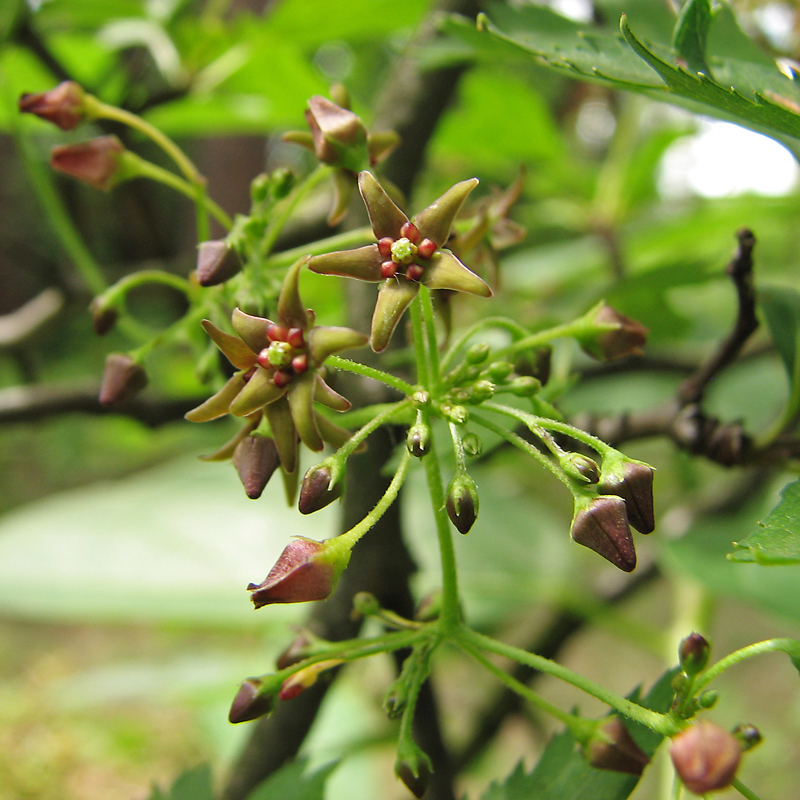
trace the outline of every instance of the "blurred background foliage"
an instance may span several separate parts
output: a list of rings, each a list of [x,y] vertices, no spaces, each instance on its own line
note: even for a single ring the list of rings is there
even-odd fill
[[[16,113],[16,99],[70,76],[106,101],[139,112],[185,146],[209,180],[209,193],[230,213],[247,212],[250,180],[267,167],[305,168],[302,156],[279,140],[282,131],[302,126],[306,99],[342,80],[368,126],[377,90],[432,4],[424,0],[5,0],[0,10],[0,314],[9,315],[46,288],[59,291],[61,309],[21,340],[2,340],[0,371],[0,800],[147,799],[154,783],[166,790],[180,771],[210,761],[218,784],[247,731],[227,724],[226,709],[239,679],[267,667],[303,617],[304,608],[271,609],[253,616],[243,589],[272,563],[290,534],[335,534],[335,507],[308,520],[287,509],[274,485],[256,504],[245,499],[231,466],[196,461],[225,437],[218,426],[191,426],[177,418],[154,426],[115,414],[17,412],[31,386],[69,392],[96,388],[105,353],[127,346],[121,332],[98,341],[86,309],[92,293],[44,211],[47,191],[58,191],[88,251],[109,282],[146,263],[187,275],[194,262],[193,209],[158,188],[134,181],[106,196],[51,176],[44,165],[50,145],[87,138],[86,127],[67,135]],[[484,187],[508,185],[526,168],[524,195],[511,214],[529,234],[501,263],[497,307],[533,327],[569,320],[602,298],[650,328],[648,367],[612,372],[595,370],[566,344],[553,354],[556,377],[575,364],[587,372],[561,404],[567,414],[613,414],[650,408],[670,398],[689,368],[728,332],[736,302],[724,269],[742,225],[756,232],[756,280],[798,289],[797,220],[800,204],[796,163],[787,150],[752,133],[732,150],[701,143],[727,129],[666,105],[567,77],[497,44],[478,49],[453,33],[415,54],[425,66],[471,65],[432,140],[411,207],[421,208],[452,182],[476,174]],[[565,662],[621,693],[651,682],[674,661],[674,643],[693,626],[705,624],[717,656],[757,639],[800,633],[800,566],[769,568],[730,562],[724,556],[764,518],[790,474],[762,479],[693,459],[664,441],[641,440],[623,449],[657,467],[657,532],[640,546],[640,569],[657,562],[662,576],[611,610],[597,599],[622,579],[568,540],[569,500],[517,453],[504,452],[474,472],[481,489],[481,519],[471,535],[457,542],[467,614],[478,624],[523,643],[564,608],[590,621],[563,654]],[[405,796],[391,774],[391,727],[377,708],[389,663],[352,665],[330,696],[305,748],[309,771],[346,756],[331,776],[321,773],[307,796],[354,800]],[[800,696],[789,664],[758,661],[722,680],[721,723],[755,722],[767,738],[741,776],[773,798],[800,794]],[[784,369],[761,329],[740,362],[715,380],[707,409],[758,433],[778,416],[788,395]],[[460,789],[474,799],[521,759],[531,766],[553,726],[526,712],[510,716],[492,747],[470,765]],[[622,9],[639,35],[668,44],[675,11],[658,0],[550,2],[554,11],[615,29]],[[793,3],[742,1],[733,4],[746,31],[770,57],[798,55],[798,15]],[[492,686],[454,657],[436,672],[449,736],[463,739]],[[404,500],[404,518],[419,569],[416,588],[421,594],[438,584],[438,557],[422,498],[412,482]],[[182,401],[203,393],[187,349],[174,348],[149,365],[152,397]],[[136,300],[140,320],[157,328],[181,312],[179,298],[153,289]],[[307,276],[303,296],[320,311],[341,301],[327,282]],[[564,706],[578,702],[586,713],[603,713],[567,688],[547,680],[541,691]],[[653,768],[634,797],[657,798],[663,776]],[[718,181],[697,182],[712,161]]]

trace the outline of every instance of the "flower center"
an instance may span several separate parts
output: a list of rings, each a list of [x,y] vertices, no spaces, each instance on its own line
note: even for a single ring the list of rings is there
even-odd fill
[[[412,263],[417,253],[417,246],[407,238],[403,237],[393,242],[391,246],[391,259],[397,264],[406,266]]]
[[[267,347],[267,357],[271,365],[277,369],[284,367],[290,364],[292,359],[292,347],[288,342],[274,341]]]

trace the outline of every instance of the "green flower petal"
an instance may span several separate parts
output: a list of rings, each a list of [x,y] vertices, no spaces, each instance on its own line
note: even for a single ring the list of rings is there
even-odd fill
[[[315,152],[314,139],[312,133],[308,131],[293,130],[286,132],[281,136],[281,140],[284,142],[297,144],[304,147],[312,152]]]
[[[381,281],[381,265],[382,261],[376,243],[348,251],[337,251],[312,257],[309,261],[309,268],[313,273],[354,278],[371,282]]]
[[[418,228],[422,237],[430,239],[440,247],[445,245],[449,237],[453,222],[466,198],[478,184],[478,179],[474,178],[458,183],[452,187],[443,195],[414,218],[414,222]]]
[[[359,174],[359,188],[367,208],[372,228],[377,240],[388,236],[399,239],[401,226],[408,221],[408,217],[397,207],[383,188],[369,171],[364,171]]]
[[[235,307],[231,320],[233,328],[236,332],[252,350],[256,354],[269,345],[269,341],[266,334],[267,328],[273,324],[269,319],[262,318],[249,315]]]
[[[381,352],[387,346],[396,327],[403,314],[415,297],[419,289],[418,283],[401,278],[388,278],[380,288],[372,319],[370,345],[375,352]]]
[[[367,134],[367,148],[371,165],[378,164],[390,155],[400,143],[400,136],[394,131],[384,131]]]
[[[281,324],[289,328],[300,328],[306,331],[310,325],[308,315],[300,297],[298,285],[300,271],[307,262],[307,257],[303,257],[294,263],[289,269],[285,277],[278,300],[278,316]]]
[[[256,364],[256,355],[241,338],[224,332],[208,320],[202,320],[202,327],[234,367],[240,370],[247,370]]]
[[[351,438],[352,433],[344,428],[329,420],[321,414],[315,414],[316,420],[321,436],[326,443],[337,449]],[[355,451],[359,452],[364,449],[363,445]]]
[[[204,461],[221,461],[231,459],[237,446],[237,445],[253,431],[259,424],[261,417],[261,413],[256,413],[247,418],[246,424],[237,432],[235,436],[216,451],[208,455],[201,456],[200,459]]]
[[[365,346],[368,342],[368,337],[355,330],[345,327],[323,326],[316,326],[309,332],[309,352],[312,363],[315,367],[319,367],[328,356],[343,350]]]
[[[334,199],[332,207],[327,220],[328,226],[334,226],[339,224],[345,216],[349,208],[354,193],[356,188],[356,178],[353,172],[343,169],[337,169],[332,174],[334,193]]]
[[[255,411],[272,402],[285,393],[287,388],[277,387],[272,378],[272,372],[258,368],[235,399],[230,405],[230,413],[236,416],[247,416]]]
[[[322,449],[324,445],[317,427],[313,408],[315,377],[314,372],[307,372],[295,378],[290,384],[287,398],[294,424],[301,439],[311,450],[318,451]]]
[[[319,375],[317,375],[314,390],[314,400],[334,410],[342,412],[349,410],[351,406],[351,402],[331,388]]]
[[[492,297],[492,290],[485,281],[466,267],[449,250],[438,250],[426,266],[422,280],[429,289],[448,289],[472,294],[484,297]]]
[[[222,388],[222,389],[199,406],[185,414],[186,419],[193,422],[206,422],[228,414],[231,403],[235,400],[246,384],[244,373],[240,372],[231,377]]]
[[[285,472],[294,472],[297,466],[298,446],[298,438],[297,433],[286,397],[282,397],[266,406],[264,410],[270,425],[281,462],[282,467]]]

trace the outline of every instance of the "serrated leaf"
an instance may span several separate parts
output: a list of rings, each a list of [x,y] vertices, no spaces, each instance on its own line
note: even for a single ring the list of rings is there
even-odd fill
[[[203,764],[185,771],[176,779],[168,793],[164,795],[158,788],[154,788],[148,800],[214,800],[212,773],[209,765]]]
[[[706,47],[707,39],[712,20],[712,13],[710,0],[687,0],[680,13],[673,35],[673,46],[676,52],[692,71],[709,74],[710,71],[706,62]]]
[[[580,752],[573,737],[567,730],[552,738],[532,773],[526,773],[521,762],[502,784],[497,782],[491,785],[480,800],[576,800],[624,800],[630,796],[639,781],[638,776],[595,769],[588,764]],[[670,670],[661,677],[641,703],[645,707],[662,712],[668,710],[674,696],[671,684],[674,670]],[[651,756],[663,737],[651,730],[625,720],[626,727],[642,750]],[[631,694],[631,699],[636,699],[638,690]]]
[[[479,17],[479,29],[486,39],[500,40],[528,52],[540,64],[575,78],[603,83],[619,89],[643,93],[653,98],[744,125],[764,134],[800,138],[800,93],[794,81],[782,73],[776,64],[754,56],[750,48],[744,48],[741,56],[715,53],[708,43],[719,41],[714,29],[723,21],[727,30],[738,31],[738,25],[724,6],[707,21],[699,7],[695,9],[698,19],[683,30],[680,43],[683,51],[657,43],[647,43],[634,33],[626,17],[621,18],[621,34],[597,27],[580,25],[562,18],[556,24],[554,13],[533,7],[513,8],[492,4],[487,15]],[[706,47],[705,60],[709,73],[690,71],[679,66],[689,53],[695,61],[702,45]],[[469,34],[464,25],[451,20],[446,23],[448,30],[481,50],[480,35]],[[489,48],[488,55],[496,54],[496,48]],[[710,26],[702,33],[706,21]]]
[[[784,487],[781,493],[781,500],[765,519],[758,523],[761,528],[740,542],[734,542],[734,547],[738,549],[727,556],[731,560],[741,562],[752,562],[767,565],[800,563],[800,479]]]
[[[305,759],[290,762],[274,773],[264,781],[248,796],[246,800],[276,800],[284,798],[294,800],[324,800],[327,780],[338,765],[338,762],[333,762],[322,767],[315,771],[306,774],[308,763]]]

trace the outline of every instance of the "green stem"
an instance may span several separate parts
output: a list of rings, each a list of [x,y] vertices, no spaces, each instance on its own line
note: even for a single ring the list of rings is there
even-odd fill
[[[148,269],[133,273],[124,277],[103,292],[103,299],[113,302],[123,297],[130,291],[136,287],[150,283],[156,283],[169,286],[181,292],[191,299],[192,289],[190,282],[180,276],[160,270]]]
[[[307,255],[318,255],[344,249],[349,249],[374,242],[374,234],[371,228],[365,226],[312,242],[308,244],[275,253],[269,257],[268,266],[275,269],[283,268],[292,264],[300,258]]]
[[[390,405],[374,417],[351,436],[337,451],[334,455],[334,458],[341,463],[349,457],[371,433],[378,429],[382,425],[388,423],[391,419],[410,408],[411,404],[410,400],[404,400]]]
[[[397,469],[391,481],[384,494],[372,510],[363,519],[347,532],[340,535],[328,542],[341,543],[349,549],[378,522],[395,500],[405,479],[411,460],[411,455],[407,450],[403,450]]]
[[[300,202],[330,173],[331,167],[320,164],[317,168],[298,184],[294,188],[279,206],[279,210],[272,219],[260,247],[260,254],[262,258],[268,258],[278,238]],[[307,254],[307,249],[303,249],[301,255]]]
[[[526,350],[536,348],[548,343],[555,339],[574,336],[586,332],[587,322],[583,316],[567,323],[529,335],[497,351],[493,355],[494,360],[508,359]]]
[[[422,285],[418,294],[419,301],[422,308],[424,325],[426,333],[427,341],[428,368],[431,394],[437,395],[440,385],[440,365],[439,352],[436,334],[435,321],[431,295],[426,286]]]
[[[680,731],[680,727],[667,715],[650,710],[612,692],[591,680],[547,658],[498,641],[466,627],[460,627],[458,631],[458,639],[467,644],[512,660],[564,681],[595,697],[613,708],[626,717],[639,723],[664,736],[672,736]]]
[[[416,391],[413,386],[399,378],[383,371],[339,356],[332,355],[327,358],[325,363],[332,367],[376,380],[396,389],[409,397]]]
[[[760,800],[759,796],[754,792],[744,785],[738,778],[734,778],[731,785],[744,797],[748,800]]]
[[[749,658],[771,652],[784,652],[788,654],[794,659],[800,656],[800,641],[788,638],[777,638],[752,644],[734,652],[723,658],[705,671],[697,680],[695,686],[695,691],[698,692],[714,680],[723,672],[729,668]]]
[[[515,337],[524,337],[529,335],[529,331],[525,328],[512,320],[501,317],[490,317],[479,321],[474,324],[463,333],[448,349],[441,361],[441,367],[443,371],[447,369],[453,361],[459,351],[471,337],[483,330],[490,328],[496,328],[509,331]]]
[[[422,302],[419,291],[411,304],[410,311],[411,315],[413,343],[417,376],[417,382],[430,391],[430,380],[429,365],[430,361],[427,351],[427,340],[421,308]]]
[[[203,204],[210,214],[224,227],[228,230],[232,228],[233,222],[226,212],[212,200],[206,196],[204,187],[193,184],[183,179],[171,172],[158,166],[127,151],[126,158],[132,163],[135,157],[138,176],[149,178],[172,188],[199,204]]]

